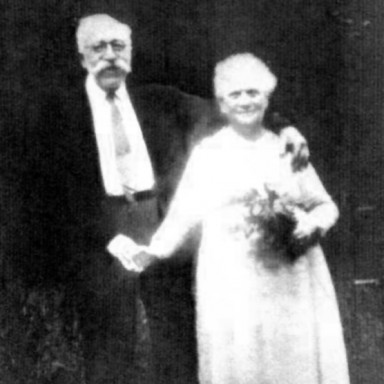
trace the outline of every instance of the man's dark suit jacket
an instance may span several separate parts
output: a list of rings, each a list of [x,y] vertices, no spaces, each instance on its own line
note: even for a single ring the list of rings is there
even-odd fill
[[[36,240],[45,253],[49,253],[53,263],[53,273],[62,273],[72,262],[74,249],[85,251],[99,247],[105,248],[107,243],[116,234],[110,233],[100,234],[97,230],[101,212],[100,207],[105,194],[101,174],[91,112],[84,85],[82,82],[78,88],[66,91],[60,90],[43,95],[38,126],[34,128],[34,138],[31,142],[30,170],[28,177],[38,191],[31,214],[39,216],[40,228],[36,228]],[[171,87],[156,85],[148,85],[128,90],[142,129],[143,134],[154,169],[159,201],[159,209],[163,214],[174,191],[184,166],[194,133],[194,128],[203,121],[209,109],[206,102],[199,98],[182,93]]]
[[[115,262],[105,251],[107,244],[117,233],[110,232],[103,222],[102,206],[105,197],[91,112],[83,80],[76,88],[65,90],[52,90],[41,96],[39,116],[31,132],[26,178],[26,188],[32,191],[28,199],[31,228],[29,235],[31,247],[36,253],[43,279],[62,282],[69,290],[82,279],[81,288],[73,290],[73,295],[78,296],[93,290],[93,286],[87,287],[87,273],[91,284],[94,279],[93,273],[101,275],[95,278],[106,283],[116,276],[108,274],[108,262]],[[142,130],[155,173],[160,218],[164,216],[187,159],[193,141],[198,139],[211,110],[209,103],[197,97],[188,95],[170,87],[155,85],[133,88],[127,87]],[[146,303],[149,316],[160,322],[156,326],[158,330],[156,346],[157,365],[163,374],[163,378],[158,377],[159,383],[194,382],[196,353],[194,343],[193,304],[191,286],[192,275],[190,258],[176,257],[157,266],[156,273],[149,273],[141,279],[143,290],[147,292]],[[80,305],[86,305],[90,302],[87,296]],[[102,259],[102,267],[94,265]],[[166,345],[162,350],[161,339]]]

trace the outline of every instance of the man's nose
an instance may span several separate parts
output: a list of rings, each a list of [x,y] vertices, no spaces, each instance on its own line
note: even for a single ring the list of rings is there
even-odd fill
[[[109,60],[113,60],[117,58],[116,54],[114,50],[110,44],[107,44],[104,55],[104,59]]]

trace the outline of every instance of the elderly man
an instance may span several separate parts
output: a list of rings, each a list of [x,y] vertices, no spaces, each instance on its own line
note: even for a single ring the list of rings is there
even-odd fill
[[[128,26],[105,14],[97,14],[81,19],[77,31],[77,43],[82,65],[87,72],[86,80],[72,90],[50,92],[43,105],[37,141],[36,162],[33,166],[42,203],[39,212],[41,225],[42,245],[53,256],[52,269],[66,284],[68,297],[75,302],[84,343],[84,354],[87,383],[135,383],[135,346],[137,342],[137,308],[142,304],[138,297],[138,276],[126,271],[106,249],[111,240],[127,235],[139,242],[146,242],[162,217],[179,178],[194,130],[210,115],[210,103],[168,87],[152,85],[128,90],[126,79],[131,70],[131,30]],[[156,266],[141,277],[141,296],[144,302],[150,326],[154,373],[150,383],[196,383],[193,308],[193,301],[190,292],[191,265],[180,258],[175,262],[167,261]],[[296,150],[306,143],[299,133],[292,128],[283,135],[283,147],[292,140]]]

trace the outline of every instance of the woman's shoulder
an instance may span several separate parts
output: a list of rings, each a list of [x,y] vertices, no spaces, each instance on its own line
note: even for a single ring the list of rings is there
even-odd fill
[[[198,147],[203,150],[206,149],[216,147],[216,148],[221,145],[227,142],[229,138],[228,131],[229,130],[224,127],[217,131],[210,134],[206,136],[198,143],[196,147]]]
[[[236,142],[242,143],[244,141],[228,127],[225,126],[218,130],[219,131],[214,132],[200,140],[194,147],[202,150],[206,149],[226,147],[228,146],[231,147],[237,144]],[[261,146],[271,146],[278,147],[280,144],[280,140],[279,136],[270,130],[266,130],[262,137],[258,141],[257,139],[257,144]]]
[[[205,167],[209,167],[212,165],[225,154],[227,154],[228,146],[226,134],[221,128],[219,131],[203,138],[197,143],[193,146],[192,151],[191,157],[193,160],[193,162],[201,162],[205,164]]]
[[[255,147],[260,155],[262,154],[267,156],[268,157],[272,156],[273,157],[280,153],[280,148],[281,144],[279,136],[273,132],[269,130],[265,130],[263,135],[256,141],[255,142]]]
[[[266,129],[264,134],[263,137],[264,140],[271,143],[272,144],[278,145],[280,143],[280,139],[279,135],[278,135],[269,129]]]

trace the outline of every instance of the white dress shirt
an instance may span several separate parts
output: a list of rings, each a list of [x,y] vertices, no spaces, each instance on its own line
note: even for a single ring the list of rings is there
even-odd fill
[[[121,159],[117,160],[115,152],[115,146],[113,138],[111,114],[111,106],[107,99],[107,94],[97,84],[93,75],[88,75],[86,82],[86,90],[90,103],[98,149],[100,163],[105,190],[108,195],[115,196],[123,195],[127,189],[134,192],[152,189],[155,184],[154,173],[148,152],[137,117],[134,110],[128,93],[124,83],[115,93],[115,102],[121,114],[125,132],[127,136],[130,148],[130,152]]]

